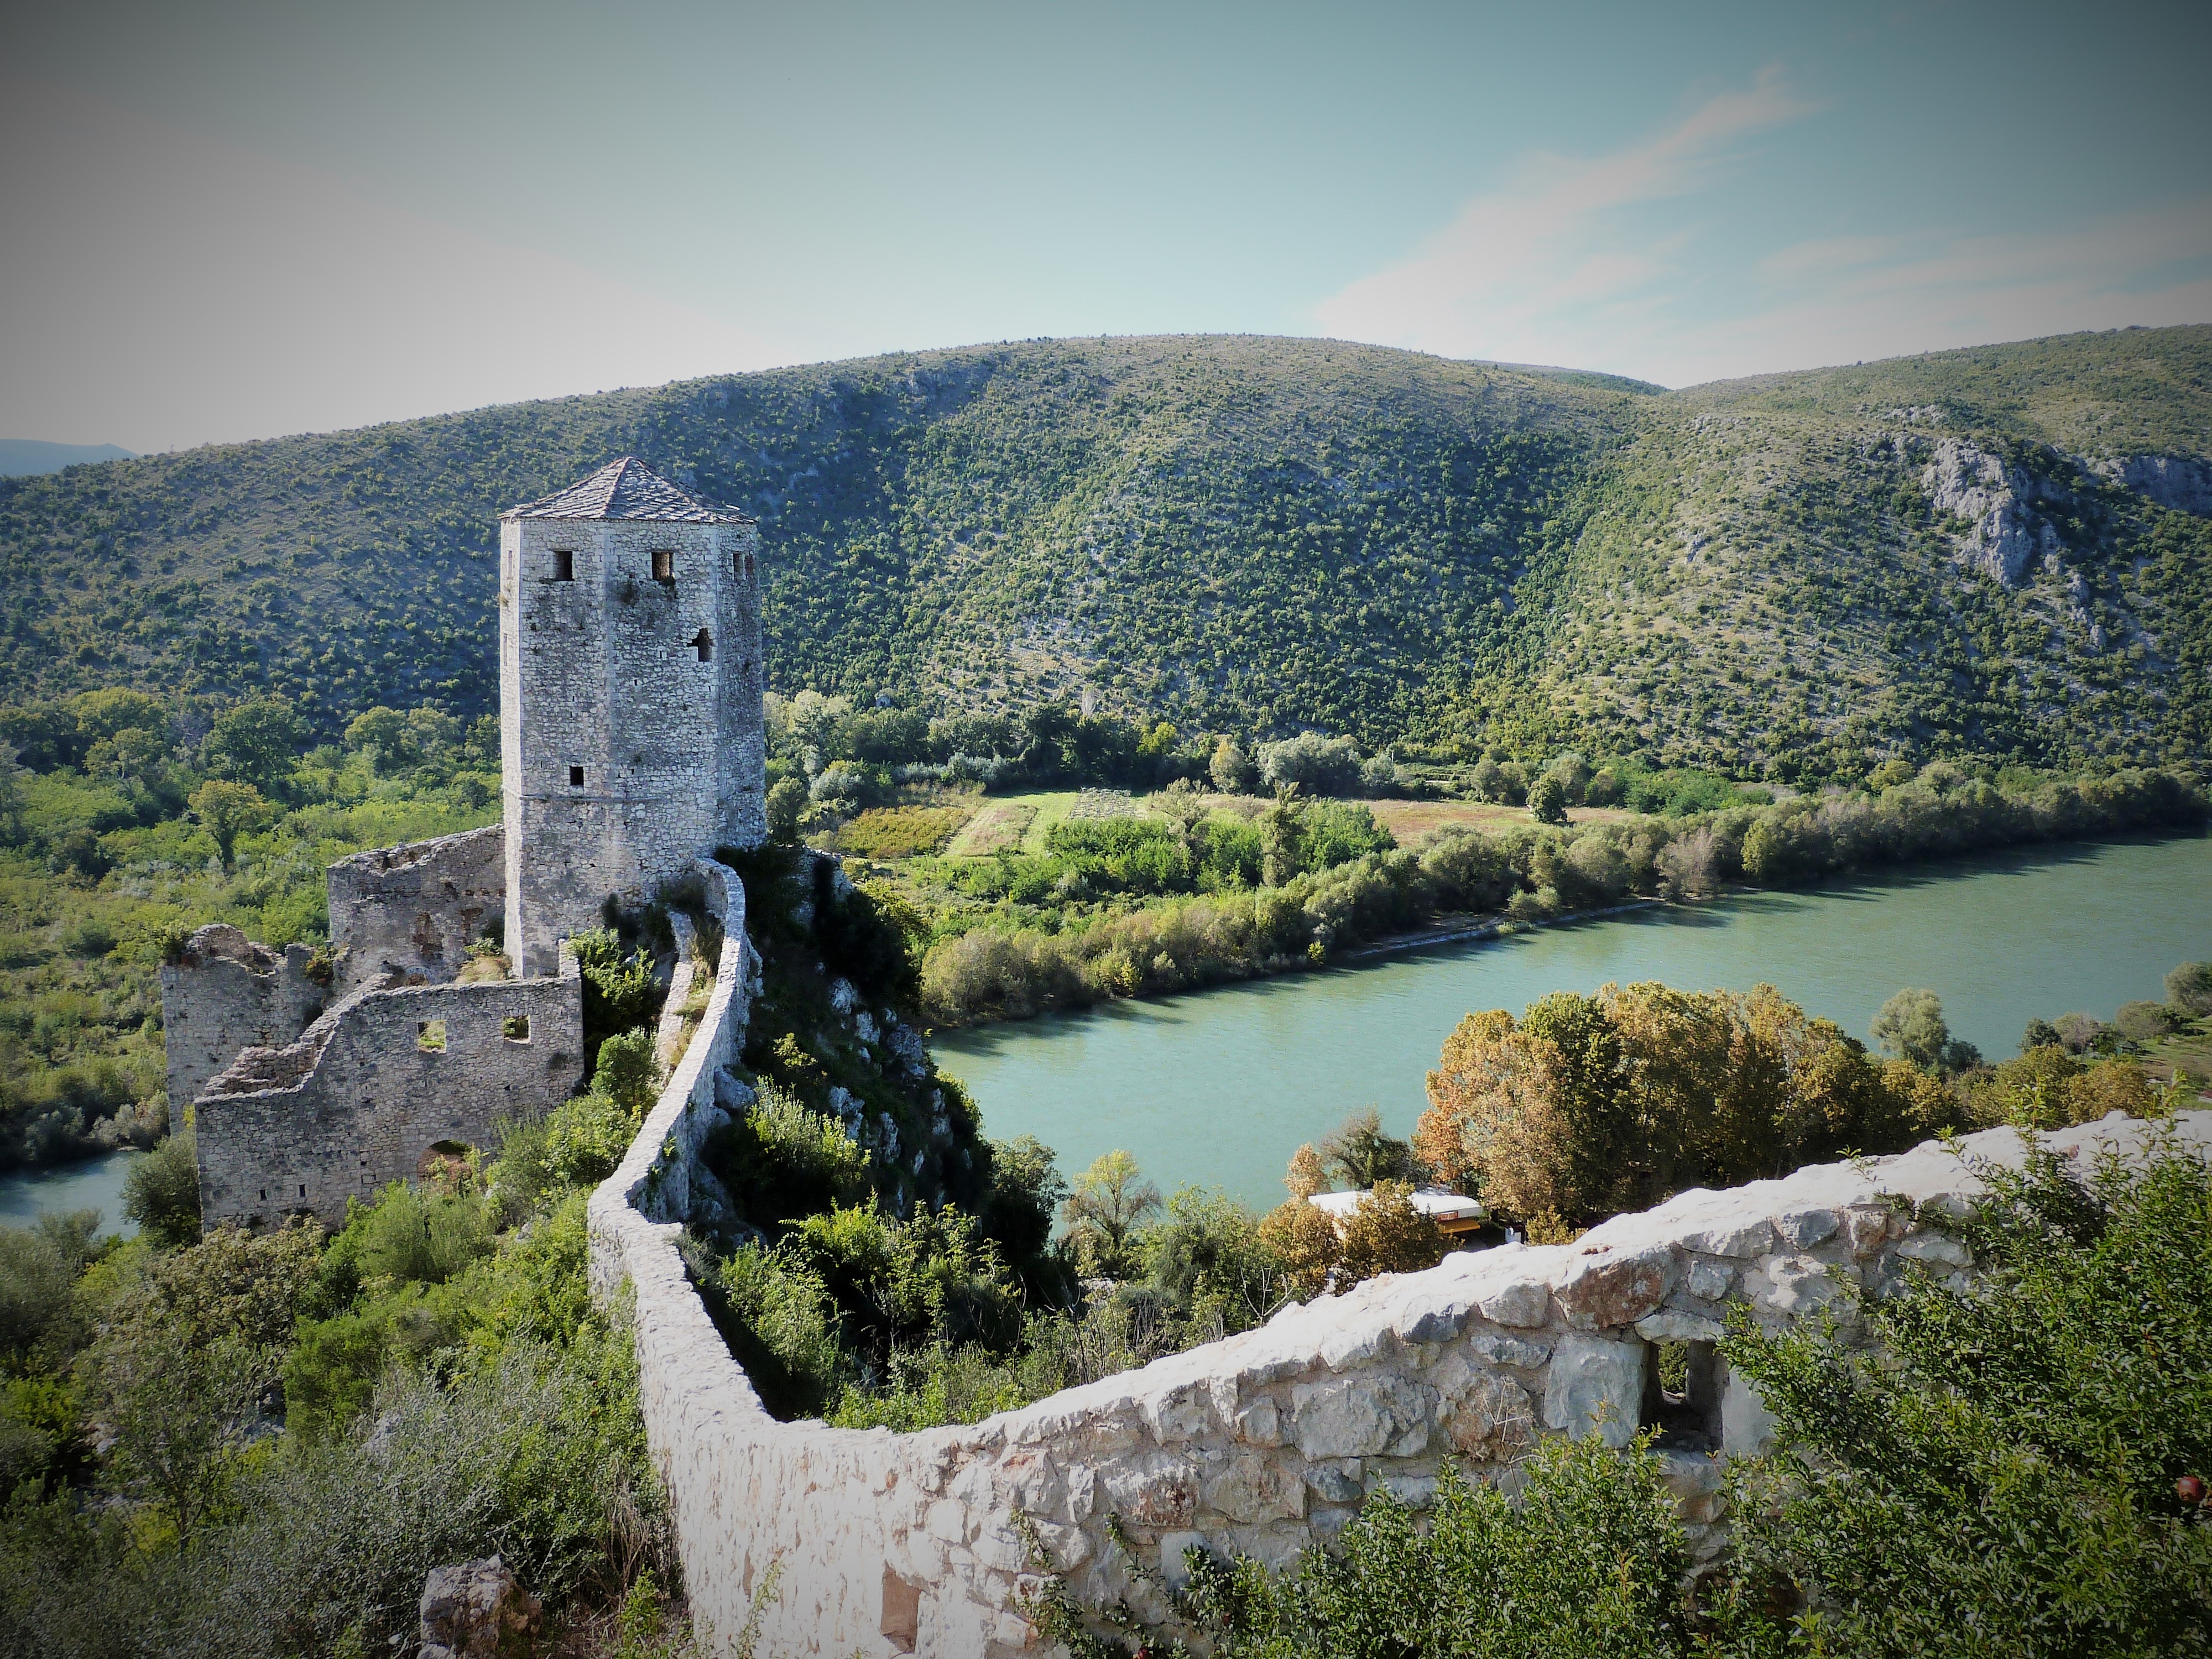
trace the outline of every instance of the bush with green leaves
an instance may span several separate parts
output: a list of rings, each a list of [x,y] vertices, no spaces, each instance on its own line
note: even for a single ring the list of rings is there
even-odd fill
[[[2039,1151],[2018,1170],[1977,1164],[1990,1195],[1958,1231],[1974,1250],[1978,1281],[1957,1287],[1918,1264],[1906,1267],[1909,1295],[1866,1303],[1863,1317],[1884,1357],[1878,1364],[1833,1329],[1765,1333],[1738,1313],[1723,1349],[1778,1416],[1778,1452],[1742,1473],[1735,1492],[1736,1587],[1720,1606],[1729,1650],[1751,1655],[2050,1656],[2056,1659],[2212,1652],[2212,1523],[2176,1482],[2212,1475],[2212,1168],[2161,1137],[2148,1165],[2130,1169],[2109,1158],[2086,1172]]]
[[[1194,1546],[1185,1553],[1186,1584],[1168,1597],[1177,1618],[1217,1659],[1684,1659],[1693,1651],[1680,1581],[1689,1565],[1683,1532],[1657,1459],[1641,1445],[1617,1453],[1595,1438],[1547,1440],[1522,1468],[1516,1498],[1445,1466],[1426,1522],[1384,1492],[1370,1498],[1330,1553],[1310,1551],[1294,1570],[1278,1574],[1248,1557],[1224,1562]],[[1030,1604],[1042,1633],[1081,1659],[1190,1651],[1143,1628],[1123,1609],[1081,1607],[1059,1580],[1048,1577]],[[1040,1545],[1037,1565],[1049,1572],[1059,1565]]]

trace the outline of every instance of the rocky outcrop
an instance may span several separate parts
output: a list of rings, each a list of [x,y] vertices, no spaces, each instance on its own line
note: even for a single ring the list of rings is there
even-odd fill
[[[1933,458],[1923,469],[1920,483],[1939,515],[1967,521],[1968,527],[1959,538],[1960,553],[1966,562],[2008,587],[2017,587],[2033,559],[2060,551],[2060,541],[2054,528],[2033,508],[2048,493],[2043,483],[2021,467],[2010,465],[1967,439],[1944,439],[1936,445]]]
[[[483,1559],[433,1570],[427,1577],[419,1605],[420,1659],[529,1659],[542,1621],[542,1607],[497,1555]]]
[[[2133,491],[2161,507],[2200,516],[2212,516],[2212,461],[2201,457],[2145,455],[2102,459],[2089,464],[2091,470],[2116,485]]]

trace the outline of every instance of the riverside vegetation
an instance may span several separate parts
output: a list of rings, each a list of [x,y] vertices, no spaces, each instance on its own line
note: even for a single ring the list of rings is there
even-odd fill
[[[1494,745],[1525,761],[1569,746],[1763,781],[1853,781],[1893,756],[2076,769],[2199,755],[2212,735],[2212,522],[2203,517],[2212,328],[2080,335],[1669,392],[1600,375],[1507,368],[1324,341],[1208,337],[1018,343],[787,369],[106,464],[0,483],[0,701],[22,702],[110,685],[197,696],[284,695],[326,741],[364,704],[434,704],[465,722],[493,697],[491,515],[625,453],[763,520],[769,683],[873,701],[928,688],[927,714],[1012,715],[1055,702],[1140,723],[1274,738],[1318,727],[1419,759],[1472,761]],[[2011,527],[2000,548],[1968,525],[1992,514]]]
[[[1471,913],[1507,927],[1642,897],[1692,897],[1735,882],[1783,885],[1846,870],[2033,839],[2190,828],[2206,815],[2202,785],[2177,769],[2094,772],[2077,778],[1889,763],[1858,788],[1785,799],[1693,769],[1654,772],[1629,759],[1593,766],[1571,751],[1532,771],[1510,759],[1416,773],[1337,738],[1196,749],[1166,729],[1042,708],[1019,720],[938,721],[805,693],[772,706],[771,818],[781,834],[838,846],[857,828],[884,863],[857,863],[872,900],[920,954],[917,1018],[938,1027],[1182,988],[1322,963],[1363,942]],[[488,717],[467,726],[432,706],[362,712],[331,743],[313,744],[302,714],[279,696],[221,702],[110,689],[0,709],[0,736],[21,757],[0,767],[0,1168],[156,1140],[164,1126],[157,967],[195,924],[227,920],[272,945],[328,940],[322,868],[347,853],[479,827],[497,817],[496,732]],[[969,774],[995,768],[1002,783],[1147,781],[1148,799],[1091,787],[1040,840],[972,857],[924,850],[994,809]],[[1375,813],[1407,793],[1495,804],[1505,824],[1445,826],[1402,848]]]

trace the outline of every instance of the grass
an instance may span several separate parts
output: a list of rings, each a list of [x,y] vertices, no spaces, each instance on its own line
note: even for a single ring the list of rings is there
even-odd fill
[[[1002,851],[1017,851],[1022,847],[1026,831],[1037,812],[1033,801],[1005,799],[986,802],[951,839],[945,850],[949,857],[988,856]]]
[[[1377,822],[1386,827],[1401,845],[1409,847],[1432,832],[1444,828],[1464,827],[1495,831],[1533,823],[1527,809],[1493,803],[1459,801],[1403,801],[1379,800],[1368,803]],[[1575,807],[1569,810],[1570,821],[1576,823],[1624,821],[1637,815],[1617,808]]]
[[[827,841],[830,850],[878,860],[893,860],[939,852],[975,812],[971,803],[912,805],[866,810],[842,825]]]

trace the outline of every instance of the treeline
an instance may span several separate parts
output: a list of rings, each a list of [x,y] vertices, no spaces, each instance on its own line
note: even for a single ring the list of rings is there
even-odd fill
[[[2130,770],[2010,791],[1938,762],[1909,780],[1873,791],[1664,819],[1525,829],[1498,836],[1453,828],[1433,835],[1418,848],[1372,851],[1327,868],[1285,869],[1258,888],[1164,901],[1142,908],[1073,917],[1059,931],[982,921],[929,949],[922,969],[925,1006],[933,1021],[951,1026],[1128,996],[1165,994],[1321,963],[1349,947],[1425,926],[1442,915],[1468,913],[1522,924],[1631,901],[1705,896],[1735,881],[1782,886],[1831,874],[2031,842],[2201,826],[2209,813],[2204,790],[2191,776],[2167,769]]]

